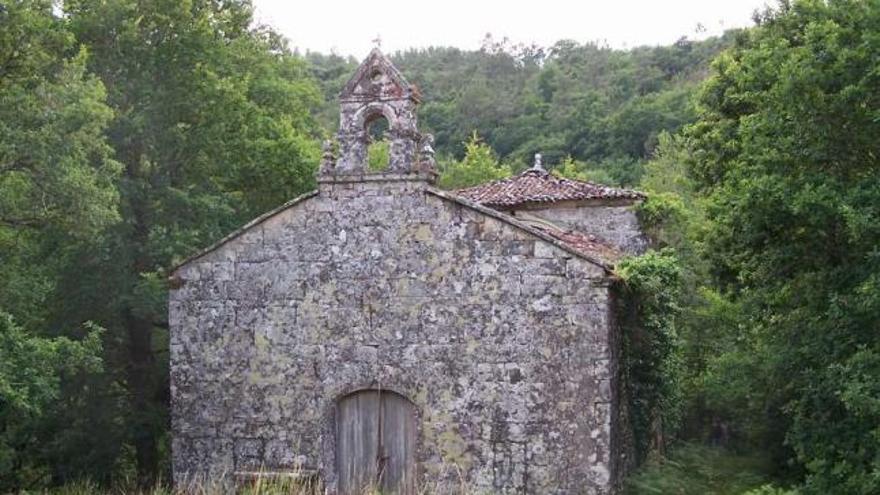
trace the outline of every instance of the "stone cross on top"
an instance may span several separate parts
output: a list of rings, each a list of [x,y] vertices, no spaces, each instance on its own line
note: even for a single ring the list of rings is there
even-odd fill
[[[374,48],[344,87],[340,95],[340,113],[339,130],[336,136],[338,144],[338,154],[331,143],[325,143],[324,152],[319,178],[326,179],[382,174],[417,175],[432,180],[436,175],[432,137],[418,132],[416,110],[420,100],[420,94],[417,88],[410,84],[379,48]],[[381,118],[387,122],[386,136],[390,142],[388,168],[378,171],[371,171],[367,166],[368,158],[367,149],[371,140],[369,130]]]

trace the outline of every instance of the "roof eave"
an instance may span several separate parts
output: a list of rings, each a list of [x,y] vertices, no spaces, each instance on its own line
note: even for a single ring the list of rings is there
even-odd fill
[[[499,211],[454,194],[431,187],[427,187],[425,191],[435,196],[458,204],[478,212],[529,233],[552,245],[577,257],[593,264],[603,269],[610,278],[615,278],[614,265],[607,262],[596,257],[590,256],[575,249],[556,238],[529,225],[511,216]]]
[[[614,276],[614,265],[596,257],[590,256],[575,249],[550,235],[535,228],[507,214],[456,195],[428,186],[425,191],[435,196],[458,204],[493,218],[527,232],[579,258],[583,259],[600,267],[610,276]],[[258,225],[284,211],[317,195],[319,191],[315,190],[299,196],[259,216],[207,247],[189,256],[171,267],[168,272],[172,276],[181,268],[215,251]]]
[[[562,207],[590,207],[613,206],[631,206],[644,201],[644,197],[633,198],[629,197],[624,197],[620,198],[596,198],[574,199],[544,200],[534,200],[504,203],[482,202],[478,203],[486,206],[505,210],[526,209],[559,208]]]
[[[209,246],[191,255],[174,265],[169,269],[168,273],[172,275],[184,266],[218,249],[224,245],[237,238],[258,225],[293,206],[317,195],[318,191],[314,190],[296,197],[289,201],[255,218]]]

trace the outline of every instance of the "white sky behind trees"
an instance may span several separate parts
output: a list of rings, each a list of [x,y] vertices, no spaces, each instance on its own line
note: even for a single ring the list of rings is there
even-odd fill
[[[372,41],[380,35],[383,51],[390,53],[407,48],[422,48],[430,46],[453,46],[465,49],[477,49],[488,32],[497,41],[507,36],[511,42],[549,46],[561,39],[572,39],[579,42],[596,41],[618,48],[646,45],[670,44],[684,35],[695,40],[718,34],[729,28],[750,26],[753,12],[769,3],[775,6],[775,0],[507,0],[303,0],[254,0],[257,21],[272,26],[290,40],[291,49],[364,57],[374,45]]]

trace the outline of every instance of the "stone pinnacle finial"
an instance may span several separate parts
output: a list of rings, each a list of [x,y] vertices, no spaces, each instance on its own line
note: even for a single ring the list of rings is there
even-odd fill
[[[376,38],[370,41],[374,44],[374,48],[379,49],[381,49],[382,40],[380,35],[378,33],[376,37]]]
[[[320,168],[320,172],[323,174],[331,173],[335,167],[336,159],[333,147],[333,142],[329,139],[325,139],[322,144],[322,158]]]
[[[432,134],[425,134],[422,140],[420,150],[419,162],[422,169],[432,171],[436,168],[434,144],[434,138]]]
[[[534,155],[534,163],[532,168],[535,170],[539,170],[543,171],[544,169],[542,165],[542,156],[539,152]]]

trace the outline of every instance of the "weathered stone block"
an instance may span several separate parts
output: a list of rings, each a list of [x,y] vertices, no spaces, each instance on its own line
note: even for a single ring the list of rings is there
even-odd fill
[[[430,188],[432,177],[413,162],[417,145],[412,93],[379,101],[359,92],[374,87],[357,83],[344,104],[339,157],[325,156],[318,193],[286,206],[177,269],[169,305],[174,479],[179,483],[198,477],[230,475],[236,469],[294,470],[301,466],[317,470],[331,492],[338,487],[336,417],[341,399],[356,391],[369,390],[397,394],[412,407],[416,441],[413,461],[419,465],[418,484],[445,493],[464,482],[476,492],[505,493],[609,494],[613,490],[612,421],[616,416],[614,345],[607,267],[549,243],[542,234],[502,214],[485,211]],[[389,112],[396,135],[390,171],[372,175],[362,168],[365,149],[361,126],[377,112]],[[392,84],[379,75],[375,84]]]

